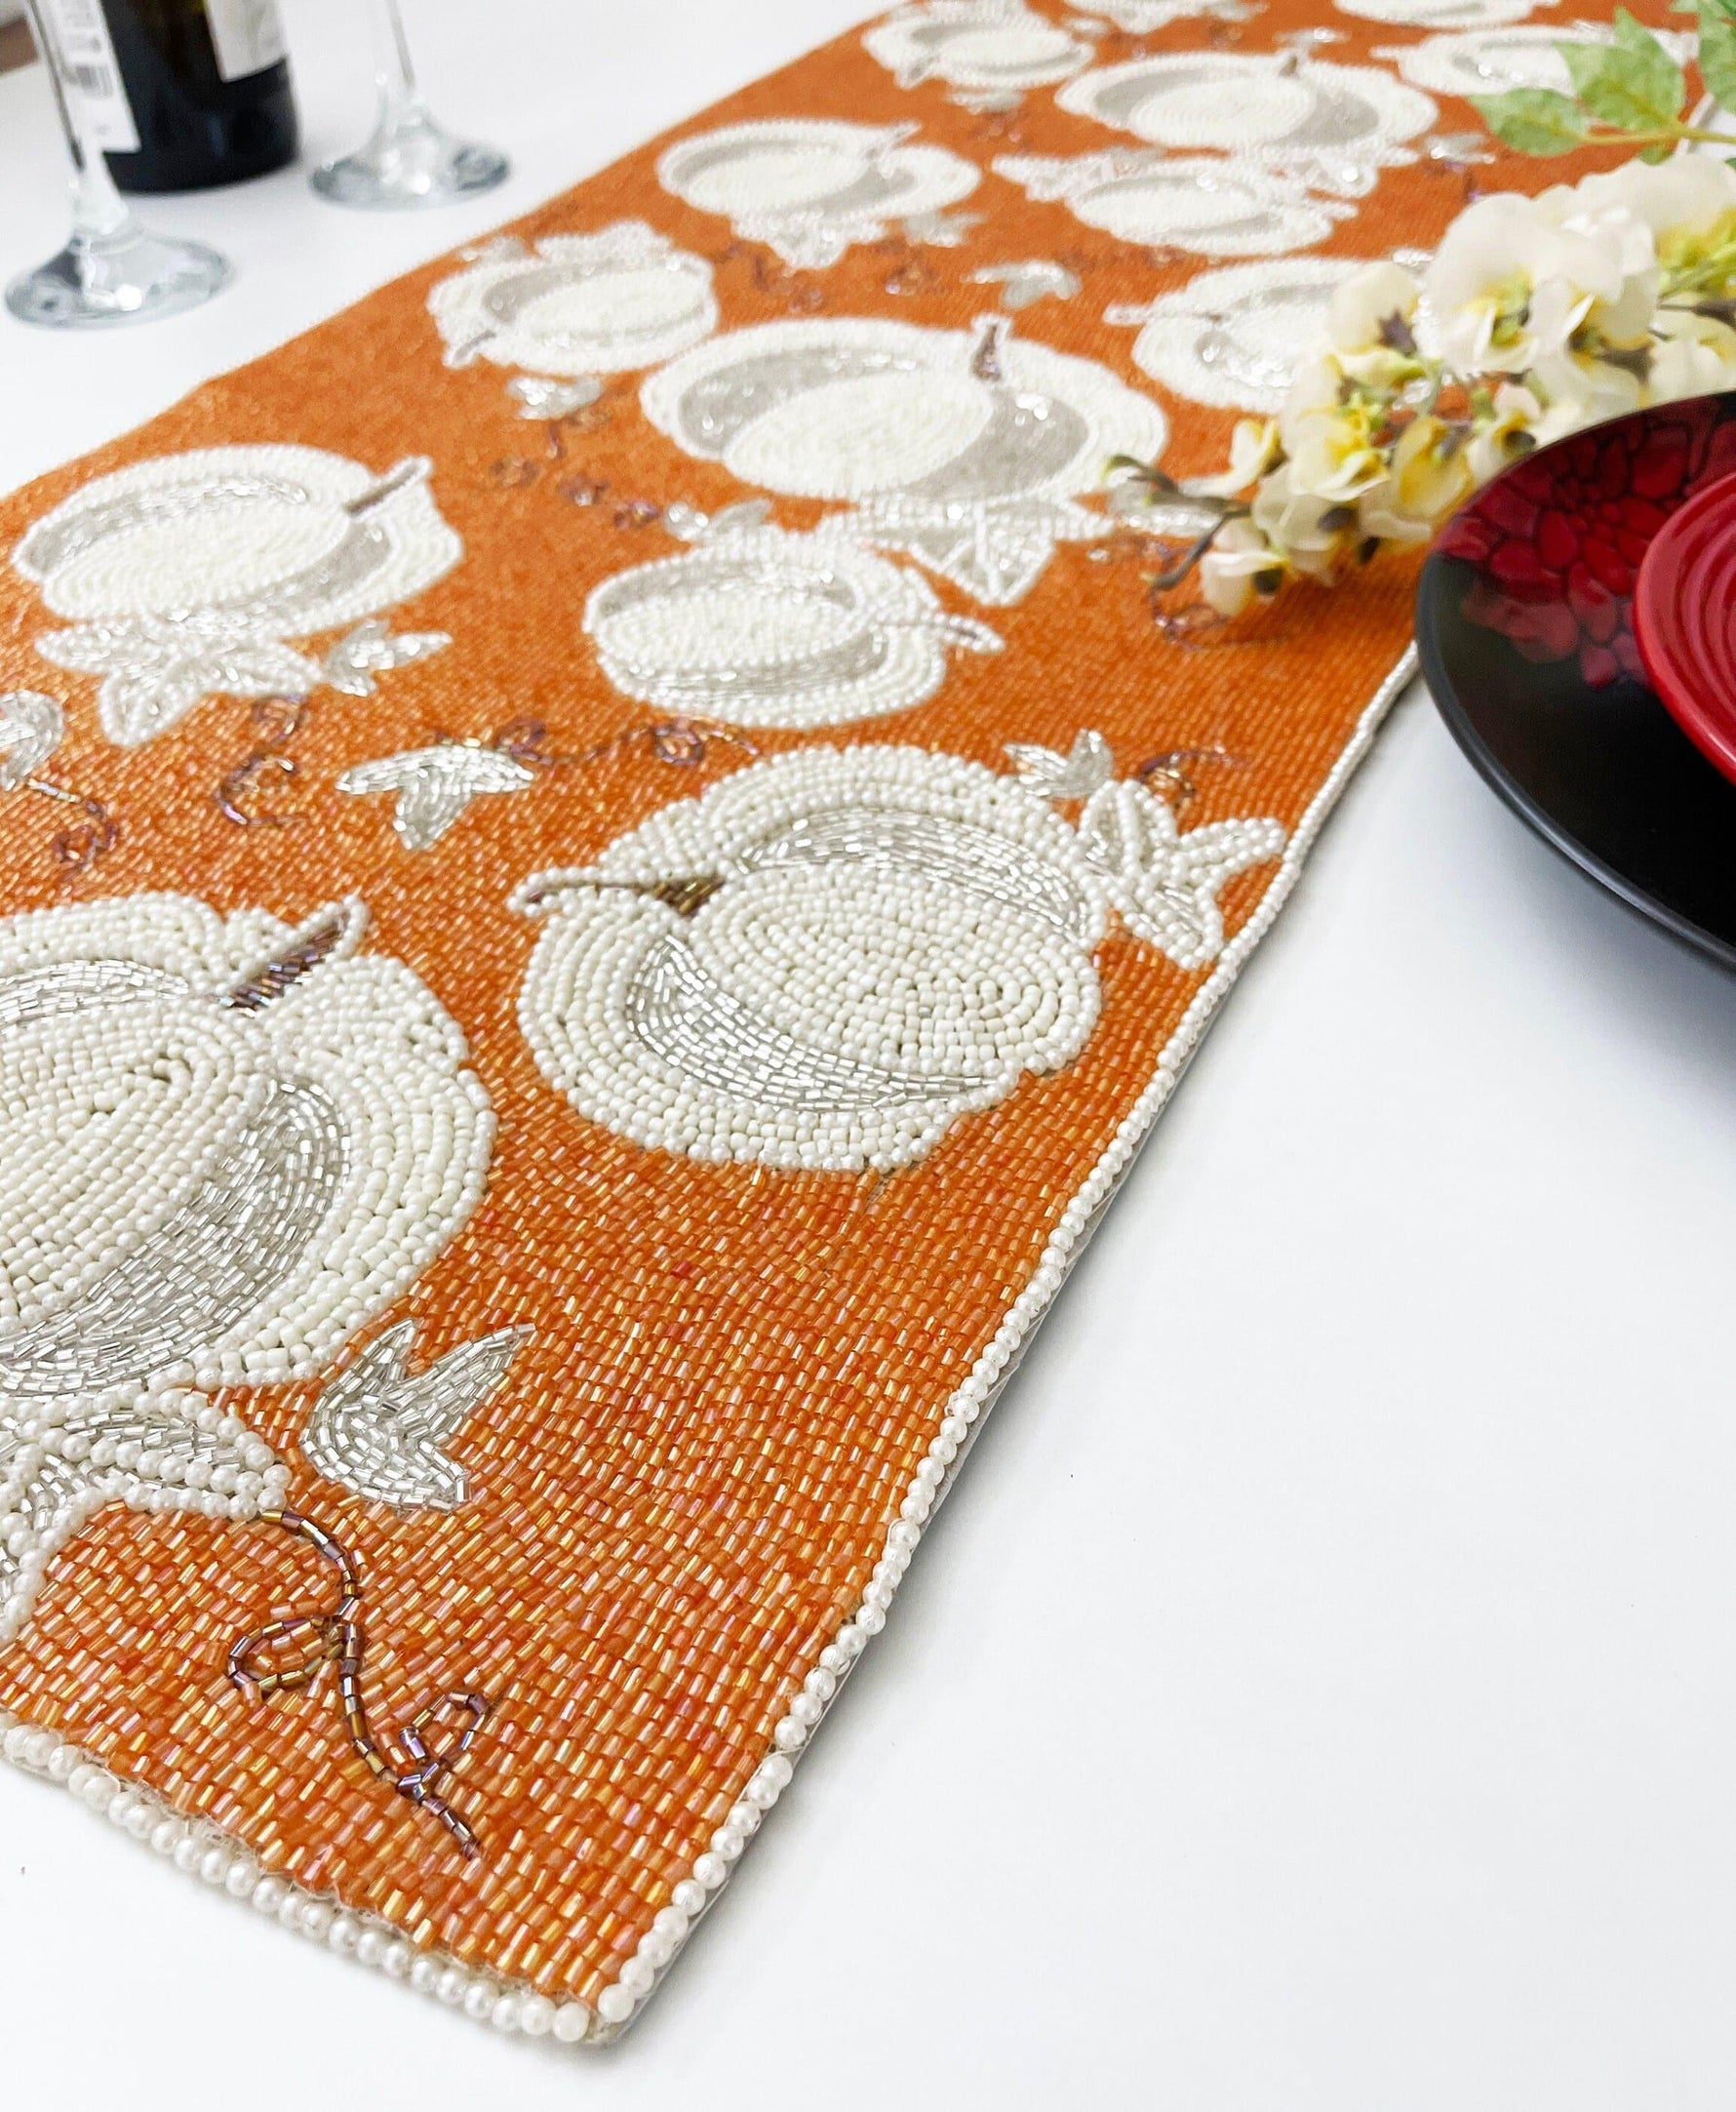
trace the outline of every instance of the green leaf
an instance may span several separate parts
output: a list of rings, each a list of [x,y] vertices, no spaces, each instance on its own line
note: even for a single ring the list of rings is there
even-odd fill
[[[1736,0],[1732,0],[1728,12],[1707,0],[1701,9],[1698,62],[1705,86],[1721,107],[1736,110]]]
[[[1696,16],[1700,27],[1698,60],[1706,87],[1722,108],[1736,107],[1736,0],[1672,0],[1678,11]]]
[[[1626,132],[1655,132],[1673,126],[1682,108],[1687,89],[1682,71],[1655,36],[1623,8],[1617,8],[1613,24],[1614,40],[1611,44],[1560,43],[1556,48],[1566,66],[1578,98],[1596,117]]]
[[[1549,89],[1520,89],[1470,100],[1493,135],[1516,151],[1534,156],[1552,156],[1571,151],[1584,142],[1588,124],[1587,113],[1569,97]]]
[[[1666,142],[1654,142],[1641,148],[1638,155],[1639,160],[1649,165],[1658,165],[1671,158],[1674,149]]]

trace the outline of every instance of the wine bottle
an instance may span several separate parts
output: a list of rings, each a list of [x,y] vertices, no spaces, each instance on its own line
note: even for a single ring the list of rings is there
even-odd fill
[[[267,173],[291,161],[297,147],[297,122],[276,0],[35,0],[70,94],[78,99],[91,139],[100,147],[116,183],[125,192],[154,192],[211,187]]]

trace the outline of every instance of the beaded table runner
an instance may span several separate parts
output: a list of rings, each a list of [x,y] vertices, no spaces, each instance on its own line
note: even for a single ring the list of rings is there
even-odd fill
[[[1545,64],[1523,0],[1101,0],[1087,9],[924,0],[762,82],[485,243],[413,274],[0,507],[0,1722],[5,1753],[253,1907],[501,2027],[596,2043],[624,2025],[725,1883],[894,1592],[949,1477],[1297,868],[1405,670],[1411,569],[1396,561],[1225,622],[1160,581],[1188,524],[1119,505],[1112,458],[1185,477],[1218,469],[1238,412],[1273,411],[1336,285],[1361,260],[1433,240],[1489,156],[1461,92]]]

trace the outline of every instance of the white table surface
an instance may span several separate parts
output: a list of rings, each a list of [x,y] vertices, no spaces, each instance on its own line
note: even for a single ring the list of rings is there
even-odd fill
[[[1736,2095],[1736,1401],[1729,1318],[1736,1249],[1736,984],[1612,906],[1533,842],[1473,777],[1419,693],[1402,704],[921,1550],[890,1621],[730,1890],[631,2035],[601,2055],[500,2040],[205,1893],[50,1788],[0,1769],[0,2095],[18,2107],[572,2106],[1088,2108],[1088,2112],[1726,2112]],[[296,171],[232,194],[153,206],[161,224],[221,241],[242,270],[212,309],[135,333],[65,339],[0,323],[0,489],[98,443],[407,266],[518,211],[865,13],[855,0],[406,0],[431,97],[451,119],[511,145],[519,173],[493,199],[427,219],[352,218],[314,202]],[[0,269],[54,248],[64,222],[44,84],[34,69],[0,80]],[[351,142],[369,114],[356,8],[342,0],[284,0],[312,155]]]

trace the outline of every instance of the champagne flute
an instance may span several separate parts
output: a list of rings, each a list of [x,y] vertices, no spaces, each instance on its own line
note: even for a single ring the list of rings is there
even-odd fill
[[[51,31],[39,0],[24,0],[25,11],[50,83],[74,172],[71,187],[74,224],[67,245],[53,258],[13,279],[4,296],[11,312],[27,323],[59,328],[114,326],[178,312],[203,303],[229,283],[232,268],[223,257],[206,245],[149,234],[118,194],[83,108],[69,58]]]
[[[353,152],[321,165],[311,178],[315,190],[335,203],[371,209],[398,209],[439,205],[488,190],[502,181],[511,170],[507,157],[493,147],[454,139],[430,114],[417,88],[397,0],[370,0],[374,22],[377,116],[371,139]]]

